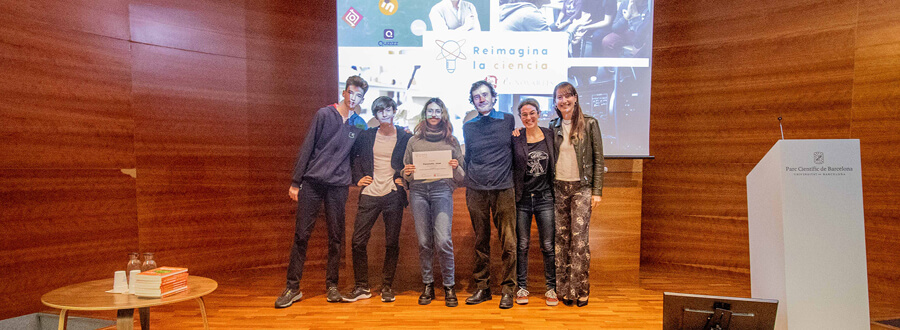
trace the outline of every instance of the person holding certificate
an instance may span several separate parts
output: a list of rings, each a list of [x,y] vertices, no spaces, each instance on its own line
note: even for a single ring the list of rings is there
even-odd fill
[[[544,266],[544,275],[546,282],[545,300],[548,306],[554,306],[558,304],[556,292],[556,274],[554,238],[555,233],[553,183],[556,160],[553,133],[549,128],[539,127],[540,105],[535,99],[529,98],[521,102],[517,108],[524,127],[513,131],[513,170],[517,215],[516,227],[518,240],[517,249],[517,275],[518,289],[516,293],[516,304],[528,304],[529,293],[527,289],[528,257],[532,218],[533,216],[537,225]]]
[[[443,101],[438,98],[431,98],[425,105],[420,115],[421,120],[414,129],[414,136],[409,139],[404,158],[403,178],[408,182],[410,205],[414,220],[418,241],[420,263],[424,288],[417,302],[421,305],[430,304],[435,297],[432,263],[436,249],[441,267],[442,281],[445,294],[445,306],[456,307],[458,303],[454,287],[455,283],[455,267],[453,243],[451,237],[453,209],[453,192],[464,177],[463,167],[459,166],[464,161],[459,143],[452,133],[453,128],[449,120],[449,114]]]
[[[570,306],[575,302],[579,308],[587,305],[590,287],[589,280],[590,258],[589,235],[589,226],[592,208],[598,206],[601,201],[604,170],[604,159],[600,129],[596,119],[583,114],[574,85],[567,82],[561,82],[554,89],[555,106],[558,117],[551,121],[549,127],[553,132],[556,156],[555,181],[554,186],[556,233],[555,242],[557,273],[557,291],[565,305]]]

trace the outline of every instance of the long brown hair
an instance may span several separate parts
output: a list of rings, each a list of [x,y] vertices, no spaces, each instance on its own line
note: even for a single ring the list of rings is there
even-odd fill
[[[564,81],[555,86],[553,93],[553,106],[560,120],[564,120],[561,112],[557,107],[556,101],[557,91],[562,90],[567,93],[571,93],[576,99],[571,120],[572,120],[572,128],[570,132],[570,142],[574,145],[576,141],[581,139],[584,132],[584,118],[580,103],[578,100],[578,96],[577,92],[572,84]]]
[[[426,112],[429,105],[433,103],[437,105],[441,108],[441,122],[439,123],[437,128],[443,132],[443,140],[449,144],[453,144],[456,143],[456,139],[452,134],[453,128],[450,122],[447,107],[441,99],[436,97],[428,100],[425,104],[420,114],[420,122],[414,127],[414,135],[420,139],[425,139],[426,124],[428,126]]]

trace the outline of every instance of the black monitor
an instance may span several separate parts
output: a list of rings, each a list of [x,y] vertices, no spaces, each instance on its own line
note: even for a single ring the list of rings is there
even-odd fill
[[[665,292],[663,302],[663,330],[682,330],[729,329],[738,330],[774,329],[776,317],[778,301],[770,299],[742,298],[700,295]]]

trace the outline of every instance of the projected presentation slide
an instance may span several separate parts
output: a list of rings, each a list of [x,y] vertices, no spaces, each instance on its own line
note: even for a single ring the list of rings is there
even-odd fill
[[[357,112],[373,126],[378,125],[369,108],[378,96],[390,96],[399,104],[395,124],[412,128],[416,125],[425,102],[432,97],[440,97],[448,107],[455,134],[463,145],[462,124],[477,114],[468,100],[469,87],[477,80],[487,80],[495,86],[498,93],[496,110],[514,114],[518,121],[516,105],[526,98],[536,98],[541,105],[541,127],[558,116],[552,106],[553,87],[566,80],[576,86],[583,112],[598,119],[603,136],[604,151],[607,156],[648,156],[653,0],[536,0],[532,1],[488,0],[337,0],[338,57],[340,90],[348,76],[359,75],[371,84],[365,100]]]

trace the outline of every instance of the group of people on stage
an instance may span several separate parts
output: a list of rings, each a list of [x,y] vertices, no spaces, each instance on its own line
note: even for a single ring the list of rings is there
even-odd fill
[[[295,233],[287,273],[286,288],[276,301],[275,308],[286,308],[303,296],[299,289],[309,238],[319,210],[324,203],[328,243],[328,258],[326,270],[327,302],[355,301],[372,297],[368,281],[367,246],[373,224],[381,213],[385,228],[385,249],[381,300],[388,303],[395,300],[392,284],[398,261],[400,232],[403,208],[409,205],[415,224],[424,287],[417,303],[425,305],[436,299],[433,260],[436,252],[441,269],[445,305],[451,307],[459,305],[455,290],[454,250],[452,238],[453,192],[459,186],[466,186],[466,202],[475,235],[474,281],[477,291],[466,299],[466,304],[478,304],[492,299],[490,280],[490,249],[491,221],[498,232],[501,249],[501,309],[528,303],[527,272],[531,222],[533,217],[537,224],[546,280],[544,299],[550,307],[562,300],[565,305],[585,306],[588,302],[590,257],[589,228],[591,209],[601,201],[604,166],[601,136],[597,120],[583,114],[574,86],[565,81],[553,89],[554,107],[558,116],[547,128],[537,126],[541,107],[535,99],[524,99],[516,109],[525,128],[515,129],[514,115],[495,110],[497,92],[488,81],[477,81],[471,85],[469,98],[479,115],[463,124],[465,154],[453,134],[448,110],[441,99],[433,98],[427,101],[412,132],[392,123],[398,105],[389,97],[378,97],[371,107],[379,126],[363,130],[354,125],[362,120],[352,110],[363,101],[368,85],[360,76],[352,76],[346,82],[341,102],[319,109],[312,121],[299,155],[289,193],[298,204]],[[338,289],[338,273],[345,226],[345,204],[351,183],[361,187],[351,244],[355,284],[351,292],[343,296]],[[413,153],[450,150],[451,178],[417,178]]]

